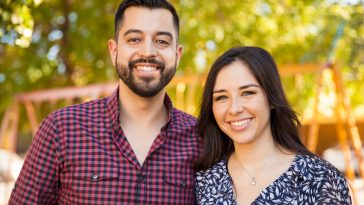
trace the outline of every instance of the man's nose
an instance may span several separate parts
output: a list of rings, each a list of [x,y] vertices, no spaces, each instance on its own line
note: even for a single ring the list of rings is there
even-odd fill
[[[145,41],[142,46],[140,50],[139,55],[142,57],[150,58],[151,57],[155,57],[157,55],[157,51],[155,46],[153,40],[145,40]]]

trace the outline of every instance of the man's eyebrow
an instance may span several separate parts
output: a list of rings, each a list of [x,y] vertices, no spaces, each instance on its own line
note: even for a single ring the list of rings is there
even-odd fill
[[[137,33],[139,34],[144,33],[140,30],[136,29],[131,29],[129,30],[124,33],[124,37],[125,36],[131,33]],[[160,31],[155,34],[157,35],[165,35],[171,38],[172,39],[173,39],[173,35],[169,32],[164,31]]]
[[[131,29],[127,31],[124,33],[124,37],[125,36],[131,33],[140,33],[138,34],[144,33],[140,30],[136,29]]]
[[[173,41],[173,36],[170,32],[160,31],[155,34],[157,35],[164,35],[169,36]]]

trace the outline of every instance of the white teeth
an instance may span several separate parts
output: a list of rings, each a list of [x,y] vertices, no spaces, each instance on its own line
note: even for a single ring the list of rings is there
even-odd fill
[[[232,126],[244,126],[248,125],[248,123],[252,120],[250,119],[246,119],[244,120],[232,122],[231,123]]]
[[[156,67],[146,66],[139,66],[135,67],[139,70],[144,71],[154,71],[158,69]]]

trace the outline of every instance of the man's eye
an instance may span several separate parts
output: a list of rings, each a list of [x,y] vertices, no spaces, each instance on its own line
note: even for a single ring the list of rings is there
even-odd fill
[[[170,43],[168,41],[162,40],[156,40],[156,43],[161,46],[168,46]]]
[[[138,38],[132,38],[127,41],[127,42],[131,44],[136,44],[140,42],[141,40]]]

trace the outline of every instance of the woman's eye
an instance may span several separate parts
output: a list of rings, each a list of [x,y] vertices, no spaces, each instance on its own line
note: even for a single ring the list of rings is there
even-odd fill
[[[255,92],[251,91],[243,91],[242,94],[242,96],[247,96],[255,94]]]
[[[215,98],[215,101],[223,101],[227,99],[227,97],[225,96],[219,96]]]

